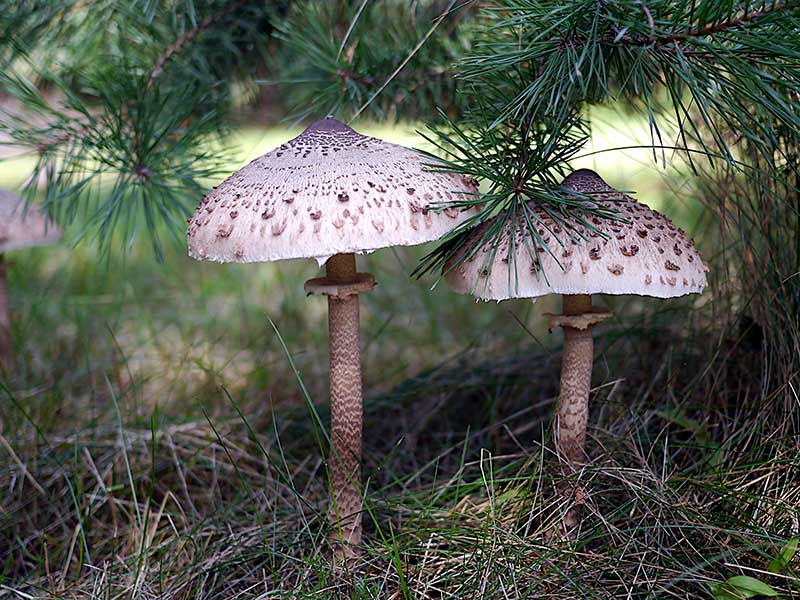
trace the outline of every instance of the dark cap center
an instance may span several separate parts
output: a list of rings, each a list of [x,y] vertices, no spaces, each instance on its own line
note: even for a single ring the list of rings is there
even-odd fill
[[[306,130],[306,132],[321,131],[348,132],[353,131],[351,128],[337,120],[332,118],[324,118],[326,119],[319,120],[311,124]]]

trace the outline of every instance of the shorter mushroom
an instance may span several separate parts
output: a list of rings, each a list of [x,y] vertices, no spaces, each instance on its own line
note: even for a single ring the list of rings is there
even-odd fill
[[[11,332],[11,321],[7,290],[7,265],[3,258],[6,252],[24,248],[51,244],[61,239],[62,235],[60,228],[47,218],[36,208],[32,206],[25,207],[25,202],[17,195],[7,190],[0,190],[0,362],[6,370],[10,369],[13,361],[13,344]]]
[[[563,315],[550,316],[550,324],[564,329],[564,343],[559,401],[555,428],[556,446],[566,473],[571,473],[583,463],[593,354],[592,326],[612,316],[611,311],[593,307],[592,293],[644,295],[667,298],[702,292],[706,284],[707,268],[692,241],[666,217],[609,186],[594,171],[583,169],[572,173],[561,183],[564,189],[580,197],[590,196],[594,206],[616,212],[619,219],[591,218],[593,228],[587,227],[574,217],[566,216],[564,223],[558,224],[542,209],[530,203],[531,221],[522,216],[504,226],[498,246],[483,242],[485,230],[493,225],[492,220],[483,224],[470,234],[461,248],[445,265],[445,281],[458,293],[470,293],[483,300],[500,300],[512,298],[534,298],[554,293],[563,295]],[[569,531],[579,523],[579,501],[567,513],[564,524]],[[529,223],[533,225],[548,247],[535,250]]]

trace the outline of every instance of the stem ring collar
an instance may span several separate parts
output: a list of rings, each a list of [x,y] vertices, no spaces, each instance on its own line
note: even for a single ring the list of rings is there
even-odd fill
[[[343,299],[361,293],[371,291],[376,285],[374,275],[367,273],[356,273],[354,278],[344,281],[327,277],[323,277],[311,279],[305,282],[304,289],[308,295],[319,294],[339,299]]]
[[[549,328],[561,327],[584,330],[589,328],[596,324],[606,320],[613,316],[613,312],[607,309],[599,308],[581,314],[573,315],[563,315],[545,314],[549,321]]]

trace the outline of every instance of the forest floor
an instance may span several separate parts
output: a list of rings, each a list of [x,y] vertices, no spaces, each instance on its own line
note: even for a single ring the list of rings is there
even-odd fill
[[[408,275],[427,248],[384,250],[358,259],[360,268],[374,273],[380,285],[362,297],[362,341],[365,385],[364,476],[366,484],[364,553],[349,571],[333,570],[326,542],[325,432],[328,426],[326,305],[319,297],[306,298],[301,283],[318,272],[311,260],[259,265],[223,265],[192,262],[179,247],[158,264],[145,242],[106,263],[91,244],[70,245],[77,232],[72,226],[63,245],[13,254],[9,282],[17,358],[14,370],[0,376],[0,598],[214,599],[265,598],[717,598],[800,597],[800,574],[795,553],[800,527],[800,449],[796,376],[777,391],[760,385],[766,362],[759,326],[719,305],[720,281],[701,296],[671,300],[605,296],[616,317],[597,328],[587,466],[568,482],[586,490],[583,520],[575,540],[551,535],[565,507],[555,490],[564,482],[552,450],[550,429],[558,382],[561,334],[548,331],[542,314],[558,309],[553,299],[482,304]],[[681,197],[684,178],[643,164],[593,157],[591,163],[617,187],[640,190],[639,197],[669,214],[695,237],[712,266],[721,260],[701,210]],[[240,134],[240,165],[291,134],[252,129]],[[8,160],[0,168],[0,186],[16,186],[25,178],[31,158]],[[397,141],[414,143],[408,132]]]

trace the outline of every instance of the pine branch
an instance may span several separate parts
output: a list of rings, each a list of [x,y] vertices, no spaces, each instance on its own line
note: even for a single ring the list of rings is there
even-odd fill
[[[361,84],[368,86],[373,86],[376,82],[376,78],[369,76],[355,73],[346,69],[341,69],[336,69],[336,74],[344,80],[347,81],[354,81]]]
[[[453,77],[453,73],[447,70],[441,69],[436,70],[418,70],[398,73],[393,79],[403,81],[424,81],[432,78],[449,79]],[[335,73],[345,81],[353,81],[366,86],[373,86],[380,80],[388,78],[388,74],[380,76],[371,76],[355,72],[345,69],[337,69]]]
[[[363,105],[359,107],[352,117],[354,121],[386,88],[408,64],[431,37],[441,24],[450,14],[458,0],[450,0],[449,4],[441,14],[433,20],[432,25],[424,35],[410,51],[400,64],[397,67],[386,79],[383,84],[374,91]]]
[[[742,140],[771,160],[779,144],[775,124],[798,129],[800,116],[794,99],[800,89],[800,45],[796,27],[798,2],[786,2],[751,11],[706,2],[703,14],[693,17],[688,5],[660,1],[649,6],[637,0],[612,3],[577,0],[569,3],[506,0],[483,14],[488,26],[479,33],[472,53],[463,59],[461,76],[473,89],[472,96],[486,101],[464,114],[460,127],[474,130],[489,141],[460,140],[458,156],[451,157],[451,166],[491,183],[474,224],[499,214],[514,215],[531,201],[550,212],[582,210],[560,204],[555,176],[583,144],[579,138],[566,143],[574,128],[584,125],[578,117],[562,121],[565,115],[580,114],[586,104],[621,99],[645,104],[656,146],[661,132],[656,120],[669,113],[670,104],[655,103],[666,89],[688,158],[695,152],[722,159],[733,169],[751,170],[734,157],[732,146]],[[441,266],[456,253],[466,232],[459,230],[423,261],[418,274]],[[528,133],[542,127],[561,141],[557,144],[540,136],[528,144]],[[497,166],[489,147],[497,145],[507,149]],[[482,243],[492,248],[496,231],[484,230]],[[440,140],[449,141],[450,134],[437,131]],[[481,152],[465,151],[472,142]],[[504,165],[514,164],[514,173],[507,173]],[[531,239],[539,243],[536,231],[529,231]],[[718,15],[730,9],[727,19]],[[727,132],[738,132],[735,140]]]
[[[334,3],[314,3],[298,5],[284,25],[279,26],[278,38],[284,46],[272,66],[275,77],[263,83],[280,85],[299,119],[327,114],[339,115],[343,120],[351,120],[365,110],[374,118],[383,119],[393,116],[414,119],[430,115],[441,102],[452,108],[461,102],[451,66],[467,46],[470,34],[463,25],[475,14],[465,2],[457,11],[453,1],[401,3],[384,0],[352,3],[336,11]]]
[[[752,168],[756,155],[765,165],[789,164],[783,131],[800,131],[800,2],[785,0],[751,9],[748,0],[568,0],[497,0],[491,4],[466,1],[454,12],[454,0],[328,2],[292,1],[288,18],[275,7],[238,0],[194,0],[169,4],[123,0],[96,0],[91,11],[83,1],[61,0],[62,13],[52,7],[32,16],[16,10],[0,17],[0,32],[22,30],[3,56],[31,57],[24,67],[38,73],[35,64],[46,65],[43,80],[61,82],[71,110],[45,110],[49,125],[31,127],[22,120],[2,123],[13,139],[39,149],[39,172],[53,173],[47,203],[69,218],[90,206],[81,196],[100,175],[115,182],[110,199],[96,199],[100,210],[88,219],[109,240],[112,231],[130,232],[134,222],[128,211],[145,197],[152,210],[145,227],[158,222],[160,210],[172,220],[193,201],[207,165],[197,144],[224,126],[233,104],[234,83],[250,84],[254,53],[240,49],[270,45],[272,83],[280,82],[286,103],[296,107],[298,118],[332,114],[347,118],[362,111],[374,118],[424,119],[432,125],[432,139],[454,169],[484,182],[485,195],[458,201],[483,207],[475,223],[497,214],[523,214],[530,202],[558,216],[587,208],[566,202],[557,185],[584,144],[589,128],[583,116],[587,104],[621,101],[643,107],[651,124],[653,146],[663,147],[660,121],[672,118],[685,156],[701,153],[741,170]],[[35,95],[23,95],[25,105],[36,105]],[[747,163],[741,165],[741,146],[748,147]],[[193,27],[182,23],[195,23],[195,14],[209,14]],[[444,116],[458,114],[457,125]]]
[[[646,46],[652,44],[662,46],[672,44],[679,41],[696,38],[701,38],[728,31],[732,29],[739,28],[765,16],[792,10],[800,7],[800,3],[795,2],[778,4],[749,13],[746,12],[741,16],[716,23],[709,23],[700,28],[682,33],[674,33],[665,35],[645,37],[630,37],[626,35],[619,37],[607,38],[602,41],[606,43],[612,43],[635,46]],[[648,16],[648,21],[651,26],[651,32],[654,28],[652,16]]]
[[[27,33],[35,23],[41,35],[11,40],[18,58],[13,66],[0,72],[0,81],[5,91],[20,101],[21,110],[0,114],[0,127],[9,141],[35,150],[36,163],[26,191],[28,197],[45,193],[44,207],[64,224],[77,221],[85,236],[97,239],[103,252],[122,247],[124,253],[134,237],[149,237],[157,256],[162,252],[161,238],[182,239],[183,221],[221,166],[219,137],[225,130],[232,105],[233,83],[247,82],[247,70],[254,68],[253,59],[263,56],[251,50],[262,48],[271,35],[272,20],[279,12],[270,5],[237,0],[195,0],[175,3],[135,2],[128,0],[96,0],[91,3],[73,0],[60,0],[20,14],[0,10],[0,31],[16,26]],[[35,84],[28,80],[28,76],[50,88],[46,101]],[[246,55],[237,50],[245,46],[250,50]],[[210,15],[200,20],[195,15]]]
[[[215,25],[219,23],[229,15],[241,7],[247,4],[250,0],[236,0],[228,3],[222,10],[215,14],[210,15],[205,18],[194,28],[186,32],[167,48],[155,62],[151,70],[148,82],[148,87],[152,87],[157,79],[161,74],[169,61],[185,47],[192,43],[198,36]]]

